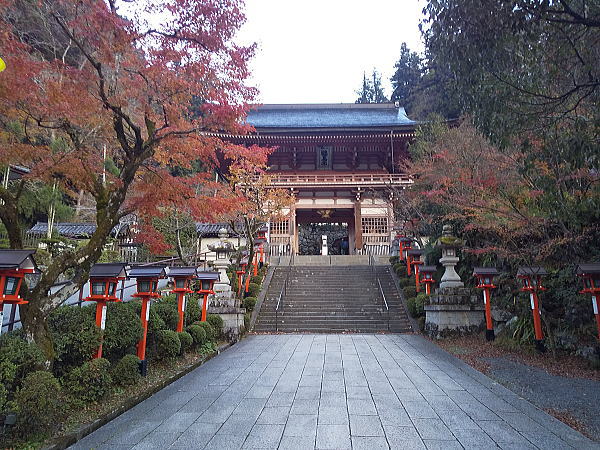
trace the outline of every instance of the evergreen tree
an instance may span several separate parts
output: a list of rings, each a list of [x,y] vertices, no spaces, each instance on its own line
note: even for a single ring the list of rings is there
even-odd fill
[[[366,78],[366,73],[363,73],[363,81],[361,89],[357,90],[358,97],[355,103],[384,103],[388,101],[381,85],[381,75],[374,68],[370,79]]]
[[[396,70],[390,80],[392,84],[393,91],[391,96],[391,100],[400,102],[402,105],[406,105],[411,97],[413,92],[420,83],[423,76],[423,70],[421,57],[415,52],[411,52],[404,41],[401,46],[400,57],[394,66]]]
[[[357,90],[358,97],[355,103],[359,104],[360,103],[372,103],[373,93],[373,87],[370,80],[366,78],[366,74],[364,71],[363,76],[363,81],[361,89]]]

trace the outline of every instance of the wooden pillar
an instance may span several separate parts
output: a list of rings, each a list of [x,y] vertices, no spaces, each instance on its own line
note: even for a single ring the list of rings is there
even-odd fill
[[[290,228],[290,249],[292,254],[298,254],[298,228],[296,212],[296,206],[295,204],[291,207],[289,223]],[[294,193],[292,189],[292,194]]]
[[[360,191],[356,193],[356,199],[354,205],[354,215],[355,237],[355,246],[357,250],[361,250],[363,246],[362,233],[361,207],[361,197]]]

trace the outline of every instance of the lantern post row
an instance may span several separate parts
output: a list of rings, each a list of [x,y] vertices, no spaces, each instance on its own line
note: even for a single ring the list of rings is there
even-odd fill
[[[177,296],[178,322],[176,331],[180,334],[183,330],[184,326],[184,319],[186,307],[186,295],[193,292],[190,286],[191,280],[197,277],[197,267],[171,267],[169,270],[169,277],[173,278],[174,282],[174,286],[172,290]]]
[[[165,266],[143,266],[133,267],[129,273],[129,278],[136,278],[137,289],[136,293],[131,296],[140,298],[142,304],[140,317],[142,322],[143,330],[142,337],[138,343],[137,350],[137,355],[140,360],[140,373],[145,377],[147,373],[146,345],[150,307],[150,301],[160,296],[158,292],[158,280],[166,277]]]
[[[416,293],[420,292],[420,287],[419,266],[423,264],[423,261],[421,261],[421,257],[424,251],[420,249],[411,249],[407,251],[408,265],[408,274],[410,275],[414,269],[415,277],[415,281]]]
[[[496,287],[493,283],[493,278],[499,274],[496,268],[490,267],[474,267],[473,276],[477,278],[477,283],[476,288],[479,288],[483,290],[483,296],[485,309],[486,329],[486,340],[491,341],[495,339],[495,336],[491,311],[491,289],[495,289]]]
[[[92,301],[96,302],[96,325],[101,331],[100,344],[94,358],[102,358],[103,336],[105,328],[107,309],[107,302],[120,302],[121,300],[116,294],[117,285],[120,281],[124,280],[127,276],[125,263],[97,263],[91,267],[89,277],[89,295],[82,301]]]
[[[600,341],[600,317],[598,303],[598,296],[600,296],[600,263],[593,263],[589,264],[582,264],[578,266],[577,272],[577,276],[581,278],[584,286],[580,293],[586,293],[591,294],[593,312],[595,316],[598,332],[598,338]]]
[[[406,262],[407,260],[407,252],[412,248],[411,246],[412,242],[412,238],[406,237],[401,237],[399,240],[399,259],[402,261]]]
[[[28,303],[19,296],[23,280],[26,274],[40,273],[33,257],[35,250],[0,250],[0,291],[2,294],[0,300],[0,333],[2,328],[4,303],[21,305]]]
[[[530,300],[534,323],[535,339],[535,345],[537,350],[541,352],[545,351],[540,311],[540,305],[538,293],[546,290],[542,283],[542,276],[548,275],[544,268],[535,266],[530,267],[519,267],[517,274],[517,276],[522,282],[522,287],[520,291],[529,292]]]
[[[213,290],[215,282],[219,280],[220,278],[219,272],[213,271],[206,271],[197,273],[197,278],[200,282],[200,288],[196,293],[203,295],[201,318],[202,323],[206,321],[207,313],[207,303],[208,295],[215,294],[214,290]]]

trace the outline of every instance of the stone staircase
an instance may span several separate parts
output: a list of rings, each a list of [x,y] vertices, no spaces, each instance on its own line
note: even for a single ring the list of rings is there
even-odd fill
[[[410,323],[400,297],[389,270],[389,266],[347,265],[316,265],[303,265],[281,266],[276,268],[254,327],[256,332],[347,332],[411,332]],[[286,277],[288,277],[287,290],[276,315],[275,307]],[[389,330],[388,327],[388,313],[383,304],[381,293],[377,281],[378,276],[389,307]]]

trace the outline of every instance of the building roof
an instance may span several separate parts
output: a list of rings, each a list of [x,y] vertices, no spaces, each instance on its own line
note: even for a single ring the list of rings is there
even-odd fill
[[[408,118],[403,107],[398,107],[391,103],[379,104],[341,104],[268,104],[259,106],[249,112],[247,118],[247,122],[258,130],[265,129],[303,129],[307,130],[322,129],[350,129],[383,128],[391,129],[400,128],[412,128],[418,123]]]
[[[548,275],[547,271],[542,267],[536,266],[532,266],[528,267],[526,266],[522,266],[524,267],[519,267],[518,270],[517,275],[519,276],[544,275]]]
[[[58,235],[72,238],[83,237],[90,237],[96,230],[96,223],[68,223],[55,223],[53,228]],[[31,234],[46,234],[48,227],[48,223],[44,222],[38,222],[26,233]],[[127,227],[119,227],[118,225],[112,230],[113,237],[118,231],[120,235],[126,231]]]
[[[219,272],[213,271],[199,271],[197,275],[197,279],[204,280],[219,280],[220,277]]]
[[[578,266],[577,273],[578,275],[589,274],[600,274],[600,263],[589,263],[585,264],[581,264]]]
[[[494,267],[474,267],[473,274],[473,276],[480,275],[497,275],[499,274],[498,270]]]
[[[125,263],[97,263],[92,266],[89,276],[91,277],[106,278],[115,278],[126,277],[126,273],[125,269],[126,265]]]
[[[231,227],[228,223],[196,223],[196,227],[197,233],[203,237],[214,237],[218,236],[218,233],[221,228],[225,227],[230,236],[232,236],[235,234]]]

